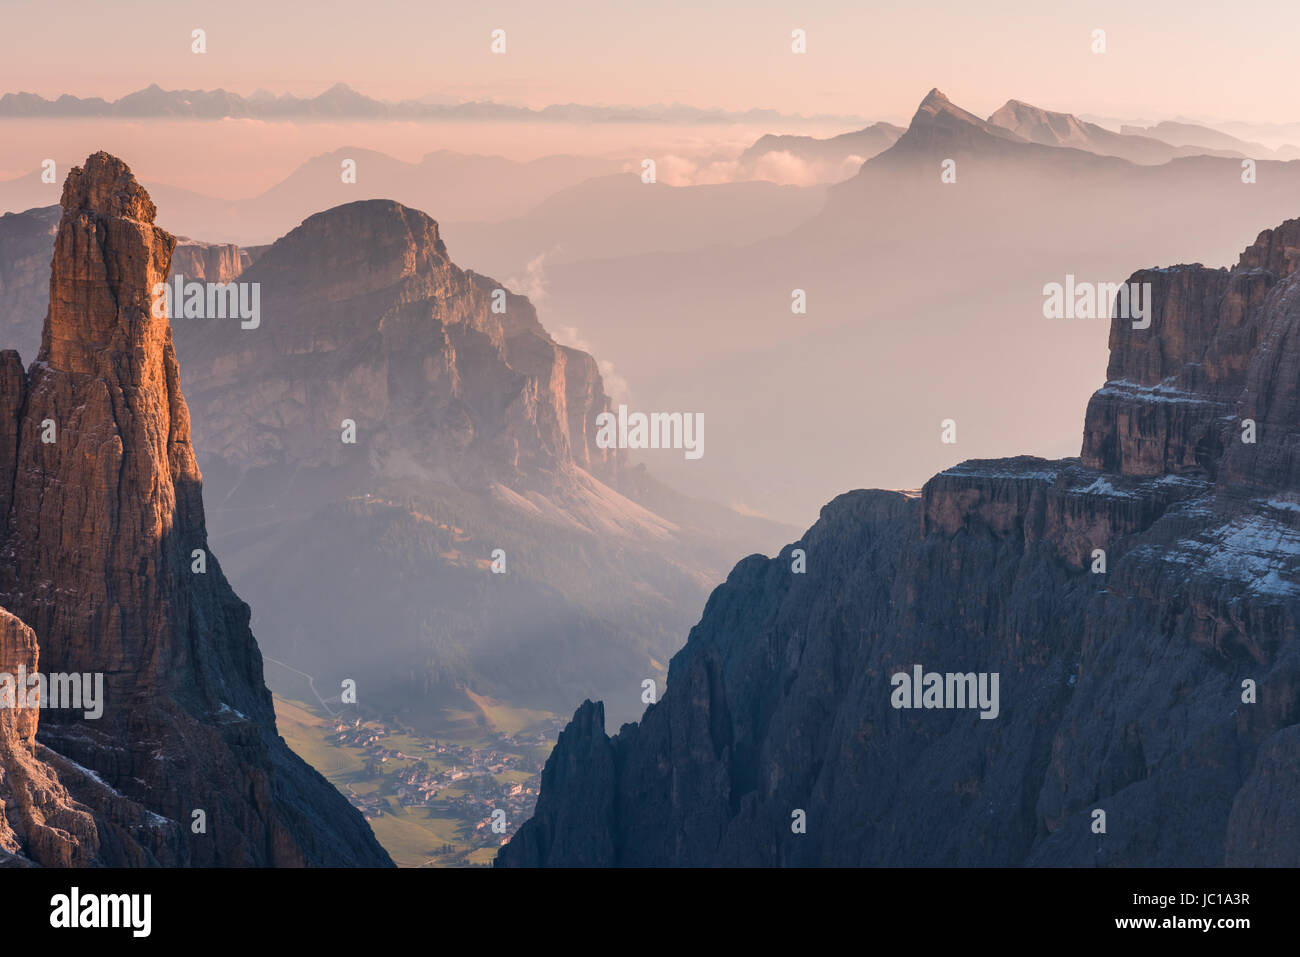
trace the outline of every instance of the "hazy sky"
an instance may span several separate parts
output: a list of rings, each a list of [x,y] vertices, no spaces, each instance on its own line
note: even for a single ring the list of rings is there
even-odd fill
[[[339,80],[380,99],[441,95],[452,99],[487,98],[536,106],[562,102],[644,105],[672,101],[732,109],[763,107],[794,113],[838,113],[905,120],[928,89],[936,85],[969,109],[986,115],[1011,97],[1070,111],[1156,119],[1182,114],[1207,119],[1300,120],[1294,94],[1294,39],[1300,32],[1300,4],[1293,0],[1241,0],[1233,5],[1185,0],[983,0],[979,2],[708,0],[642,3],[583,0],[448,3],[435,0],[223,0],[214,3],[179,0],[0,0],[0,90],[116,97],[153,82],[169,88],[215,88],[315,94]],[[190,35],[195,26],[207,30],[208,53],[192,54]],[[490,32],[507,30],[507,54],[490,53]],[[791,53],[791,30],[806,30],[808,53]],[[1091,31],[1106,30],[1108,53],[1091,53]]]

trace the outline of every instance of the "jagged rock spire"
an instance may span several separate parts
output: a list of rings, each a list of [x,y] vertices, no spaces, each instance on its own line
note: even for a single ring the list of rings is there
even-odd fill
[[[27,377],[13,374],[17,359],[0,358],[0,440],[14,453],[0,462],[0,488],[11,488],[0,572],[0,602],[35,632],[44,668],[53,672],[104,673],[103,717],[90,721],[78,710],[43,713],[39,740],[75,763],[67,771],[81,779],[73,794],[91,807],[101,828],[100,862],[229,865],[390,863],[360,816],[333,787],[288,750],[276,732],[271,696],[263,681],[261,656],[248,626],[250,610],[231,590],[206,540],[200,476],[190,443],[190,425],[166,313],[153,310],[153,289],[167,277],[175,238],[154,224],[155,206],[123,162],[101,151],[70,172],[64,189],[41,353]],[[203,811],[204,831],[192,830],[195,811]]]

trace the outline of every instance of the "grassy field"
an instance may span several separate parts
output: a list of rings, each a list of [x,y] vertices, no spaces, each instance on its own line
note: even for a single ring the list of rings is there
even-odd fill
[[[478,714],[482,714],[491,729],[511,734],[517,734],[553,717],[549,712],[529,709],[515,708],[465,689],[466,697],[477,707],[477,713],[472,716],[476,722]]]
[[[459,822],[433,816],[427,808],[401,808],[395,800],[390,811],[370,822],[375,835],[399,867],[418,867],[438,864],[442,856],[438,849],[445,844],[461,846]],[[486,863],[490,864],[492,857],[489,853]]]
[[[402,806],[396,794],[398,773],[422,760],[433,770],[443,771],[460,759],[430,752],[420,738],[406,733],[390,733],[382,740],[385,748],[408,755],[406,759],[391,758],[380,765],[380,777],[366,775],[367,757],[359,746],[337,744],[329,738],[334,733],[334,720],[317,706],[275,695],[278,730],[291,748],[344,794],[379,799],[382,812],[369,820],[377,839],[400,867],[489,865],[495,853],[495,847],[475,847],[481,840],[465,820],[437,807]],[[554,716],[546,712],[517,708],[467,691],[462,707],[446,708],[432,726],[422,730],[442,744],[471,748],[501,747],[488,736],[497,731],[513,735],[548,728]],[[524,783],[534,776],[525,770],[509,769],[492,776],[501,784]],[[546,746],[522,746],[515,751],[539,763],[550,749]],[[468,793],[456,783],[441,789],[438,799],[455,799]],[[363,727],[371,727],[372,721],[363,721]]]
[[[365,762],[354,750],[336,747],[325,739],[329,726],[324,716],[304,703],[287,700],[276,696],[274,700],[278,728],[282,736],[294,751],[341,790],[347,790],[341,785],[344,779],[361,771]]]

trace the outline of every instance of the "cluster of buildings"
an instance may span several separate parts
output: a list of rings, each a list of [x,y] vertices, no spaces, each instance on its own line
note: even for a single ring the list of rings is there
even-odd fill
[[[327,738],[335,746],[361,748],[366,760],[364,776],[385,778],[379,789],[366,795],[351,791],[348,799],[370,820],[384,815],[394,797],[402,807],[426,807],[460,821],[467,841],[476,846],[503,843],[534,810],[539,790],[542,764],[534,749],[547,743],[546,729],[518,735],[495,732],[486,735],[491,744],[485,747],[456,744],[404,732],[418,743],[420,752],[409,754],[386,743],[396,732],[373,720],[364,723],[360,718],[337,718]],[[493,831],[493,813],[504,810],[506,832]],[[527,779],[501,782],[496,777],[510,771],[527,773]],[[408,760],[410,764],[392,764],[397,770],[389,777],[383,766]],[[563,725],[557,719],[549,730],[554,734]]]

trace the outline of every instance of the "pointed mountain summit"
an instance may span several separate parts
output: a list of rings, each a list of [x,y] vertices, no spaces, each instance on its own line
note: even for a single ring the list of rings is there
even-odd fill
[[[921,102],[906,131],[893,146],[864,164],[860,177],[875,168],[895,169],[908,168],[919,170],[926,178],[931,175],[930,163],[950,159],[957,160],[961,168],[982,167],[997,175],[1012,172],[1014,167],[1030,167],[1055,174],[1064,170],[1115,169],[1120,163],[1115,157],[1095,155],[1083,149],[1058,145],[1051,147],[1030,140],[1020,133],[983,119],[955,104],[938,89],[932,89]]]
[[[830,188],[833,190],[870,190],[881,172],[887,179],[901,172],[921,185],[940,181],[936,165],[952,159],[957,165],[955,183],[972,182],[961,174],[978,171],[984,194],[991,194],[994,179],[1002,179],[998,188],[1022,189],[1025,174],[1051,183],[1063,174],[1099,172],[1115,175],[1128,165],[1114,156],[1101,156],[1073,146],[1050,146],[1032,141],[1017,132],[980,118],[949,100],[940,90],[931,90],[921,102],[907,129],[892,147],[867,161],[855,177]],[[898,182],[880,182],[881,199],[886,199],[898,188]]]
[[[167,278],[176,239],[154,224],[155,205],[122,161],[100,151],[67,175],[51,271],[49,305],[39,357],[25,377],[14,353],[6,353],[0,400],[6,456],[0,463],[0,487],[11,489],[0,524],[5,561],[0,568],[0,602],[34,633],[46,672],[103,676],[102,715],[91,718],[80,709],[45,709],[38,738],[70,789],[95,815],[100,835],[99,862],[231,866],[390,863],[361,817],[329,783],[288,750],[278,733],[247,606],[233,593],[207,543],[201,486],[168,318],[154,314],[152,289]]]
[[[309,112],[330,115],[381,115],[387,111],[384,104],[360,93],[341,81],[307,102]]]
[[[945,94],[935,88],[928,93],[919,106],[906,131],[894,147],[899,150],[922,150],[951,149],[986,151],[1003,149],[1005,143],[1022,143],[1027,142],[1017,134],[988,122],[954,104]]]

